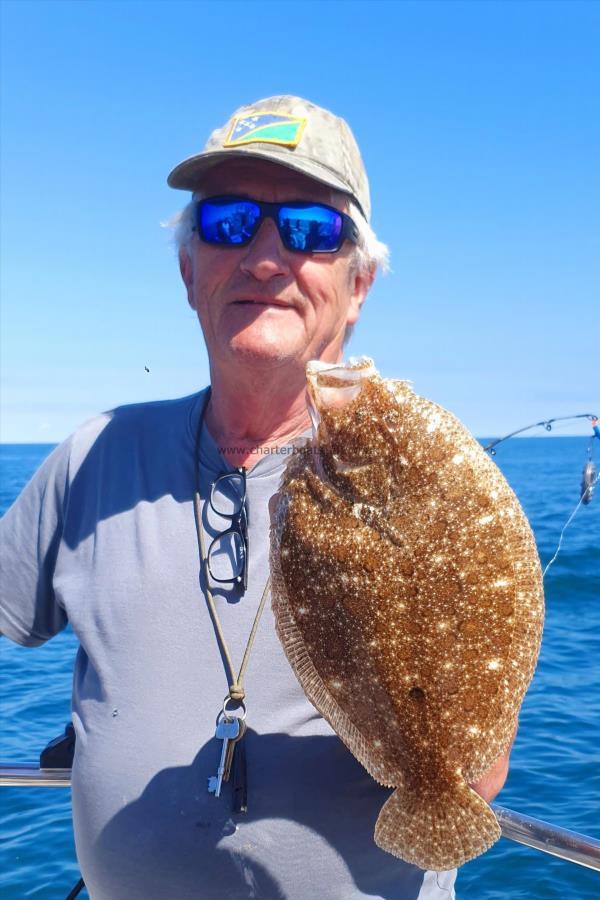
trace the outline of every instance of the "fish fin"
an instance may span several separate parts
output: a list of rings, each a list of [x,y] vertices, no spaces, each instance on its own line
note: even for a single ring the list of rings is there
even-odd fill
[[[307,650],[301,633],[292,614],[276,551],[271,554],[272,609],[275,615],[276,630],[288,660],[304,692],[309,700],[330,725],[349,750],[379,784],[389,787],[398,785],[401,781],[401,776],[397,770],[390,767],[382,754],[378,752],[350,720],[317,671]]]
[[[500,838],[501,832],[497,819],[488,804],[461,779],[450,788],[435,795],[419,793],[411,790],[407,786],[397,788],[384,805],[377,820],[375,830],[375,842],[381,849],[425,870],[447,870],[457,867],[487,850]]]

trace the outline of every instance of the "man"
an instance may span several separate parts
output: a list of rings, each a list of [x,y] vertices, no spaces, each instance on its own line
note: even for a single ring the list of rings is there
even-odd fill
[[[185,898],[282,898],[316,900],[360,898],[446,898],[453,895],[454,872],[423,872],[379,850],[373,842],[374,823],[389,791],[376,785],[305,698],[276,639],[270,607],[267,602],[253,642],[248,640],[262,598],[268,599],[268,500],[276,490],[293,439],[310,430],[305,397],[305,364],[309,360],[339,361],[347,332],[354,326],[385,250],[371,231],[368,182],[354,138],[344,120],[297,97],[274,97],[238,110],[224,127],[213,132],[204,151],[176,167],[169,177],[170,186],[195,192],[177,224],[181,271],[189,303],[198,315],[209,355],[211,389],[180,400],[123,407],[89,422],[51,455],[4,519],[6,596],[1,631],[27,647],[42,643],[70,622],[80,641],[73,688],[73,719],[77,737],[72,779],[75,837],[82,873],[93,900]],[[234,758],[235,775],[218,790],[216,778],[223,742],[215,736],[215,723],[222,723],[223,696],[226,710],[236,716],[246,708],[246,733]],[[506,758],[476,787],[489,800],[506,778]],[[237,669],[246,648],[250,654],[243,681]],[[239,811],[247,785],[247,812]],[[240,758],[245,749],[247,782]]]

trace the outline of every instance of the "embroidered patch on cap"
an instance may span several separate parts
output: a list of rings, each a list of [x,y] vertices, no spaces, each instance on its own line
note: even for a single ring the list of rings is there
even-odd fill
[[[224,147],[233,147],[256,142],[263,142],[296,148],[299,142],[306,123],[308,119],[274,113],[251,114],[235,118],[230,132],[226,140],[223,144]]]

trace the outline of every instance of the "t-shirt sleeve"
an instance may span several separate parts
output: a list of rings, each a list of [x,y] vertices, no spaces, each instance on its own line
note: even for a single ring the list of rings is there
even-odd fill
[[[53,584],[54,569],[62,534],[68,487],[68,476],[71,438],[50,454],[0,522],[0,632],[23,646],[36,646],[43,643],[63,629],[67,623],[66,612],[56,599]]]

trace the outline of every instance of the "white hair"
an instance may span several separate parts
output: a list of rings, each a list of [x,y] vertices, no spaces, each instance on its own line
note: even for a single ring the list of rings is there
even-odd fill
[[[354,263],[357,273],[365,274],[371,271],[375,272],[379,269],[383,272],[389,272],[389,249],[385,243],[381,242],[355,202],[351,198],[348,203],[348,213],[355,223],[358,230],[358,241],[355,248]]]
[[[356,203],[351,198],[347,204],[348,213],[355,223],[358,230],[358,239],[351,262],[354,273],[363,274],[379,269],[384,272],[389,271],[389,249],[383,242],[379,241],[374,231],[363,215]],[[194,236],[194,210],[199,198],[196,194],[193,199],[178,213],[173,216],[165,225],[172,228],[175,245],[178,251],[183,250],[189,254]]]

